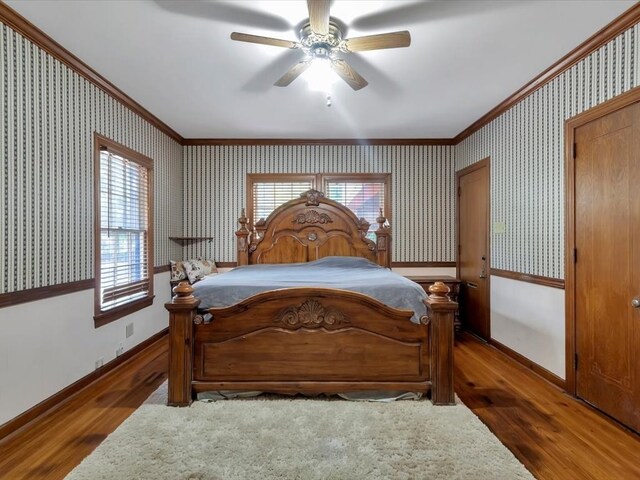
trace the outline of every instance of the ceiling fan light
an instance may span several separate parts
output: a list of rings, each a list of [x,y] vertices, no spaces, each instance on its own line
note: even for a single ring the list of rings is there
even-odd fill
[[[331,67],[331,59],[326,57],[318,57],[313,59],[311,65],[304,74],[310,90],[317,91],[328,92],[336,79],[337,78]]]

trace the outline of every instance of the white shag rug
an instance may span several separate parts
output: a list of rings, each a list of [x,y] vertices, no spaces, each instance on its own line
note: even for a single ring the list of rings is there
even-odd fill
[[[195,402],[190,408],[175,408],[162,405],[167,391],[161,387],[89,456],[67,476],[67,480],[120,480],[301,479],[442,479],[505,480],[534,479],[529,472],[467,407],[460,403],[454,406],[435,407],[427,400],[408,400],[389,403],[353,402],[342,400],[267,398],[244,400],[224,400],[212,403]]]

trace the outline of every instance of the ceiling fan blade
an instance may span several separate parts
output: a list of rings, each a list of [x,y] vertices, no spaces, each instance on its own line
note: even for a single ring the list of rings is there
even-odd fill
[[[331,63],[332,69],[355,90],[358,90],[368,85],[368,82],[349,65],[345,60],[341,59],[334,59]]]
[[[330,4],[330,0],[307,0],[311,30],[318,34],[324,35],[328,34],[329,30]]]
[[[345,40],[345,45],[348,50],[352,52],[393,48],[400,48],[410,46],[411,38],[409,31],[399,31],[384,34],[356,37]]]
[[[294,49],[299,48],[298,43],[292,41],[279,39],[236,32],[232,32],[230,36],[232,40],[240,41],[244,42],[261,44]]]
[[[307,60],[296,63],[273,85],[283,87],[287,86],[309,68],[311,61]]]
[[[270,61],[262,68],[260,68],[242,85],[241,89],[246,92],[256,92],[261,93],[269,91],[273,86],[274,79],[277,79],[295,63],[301,61],[304,57],[303,53],[299,50],[293,49],[279,49],[277,54],[274,59]]]

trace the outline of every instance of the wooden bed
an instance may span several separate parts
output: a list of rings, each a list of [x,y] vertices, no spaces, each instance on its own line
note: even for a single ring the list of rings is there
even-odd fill
[[[434,404],[454,404],[453,383],[453,320],[457,304],[448,299],[448,287],[439,283],[433,286],[427,304],[427,313],[418,324],[409,321],[414,312],[390,307],[367,295],[344,290],[311,287],[274,290],[255,295],[230,307],[209,309],[213,320],[205,323],[197,308],[200,301],[192,295],[193,288],[185,282],[174,288],[175,297],[166,306],[170,313],[169,406],[188,406],[198,392],[215,390],[260,391],[283,393],[334,393],[373,390],[399,390],[429,393]],[[321,192],[311,190],[275,210],[267,219],[257,222],[253,231],[249,231],[244,213],[239,220],[241,228],[236,232],[238,265],[266,263],[306,262],[333,255],[363,257],[390,268],[391,230],[381,212],[375,242],[365,237],[370,225],[365,220],[359,219],[346,207],[325,197]]]

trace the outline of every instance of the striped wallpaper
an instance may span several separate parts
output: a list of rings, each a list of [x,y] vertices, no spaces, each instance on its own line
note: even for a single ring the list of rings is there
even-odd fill
[[[349,145],[235,146],[182,146],[7,26],[0,24],[0,167],[3,177],[0,187],[3,220],[0,226],[0,293],[4,293],[93,278],[93,250],[92,135],[95,131],[154,159],[155,219],[155,265],[165,265],[169,260],[201,256],[225,262],[236,261],[234,235],[238,213],[245,202],[246,173],[392,172],[393,195],[394,261],[454,261],[455,172],[487,156],[491,157],[491,222],[505,222],[506,233],[492,235],[492,267],[561,279],[564,273],[563,248],[563,121],[640,84],[640,27],[636,25],[540,89],[455,147],[443,146],[353,146]],[[213,242],[192,242],[183,247],[168,236],[214,236]]]
[[[522,101],[455,147],[456,169],[459,170],[486,157],[491,156],[491,222],[505,222],[506,233],[491,235],[491,259],[493,268],[557,278],[564,278],[564,121],[640,84],[640,25],[631,28]]]
[[[0,293],[5,293],[93,278],[93,135],[94,131],[154,159],[155,229],[155,265],[166,265],[170,259],[181,255],[181,247],[167,238],[180,232],[182,220],[182,146],[116,101],[94,85],[5,25],[0,23],[0,168],[3,180],[0,186],[1,215],[0,230]]]
[[[407,146],[294,145],[286,146],[184,146],[184,236],[213,236],[213,242],[193,242],[185,246],[184,258],[200,256],[224,262],[236,261],[235,232],[238,228],[237,219],[246,199],[246,173],[392,173],[392,226],[394,230],[392,257],[394,261],[454,261],[454,230],[455,204],[454,189],[455,179],[453,146]]]

